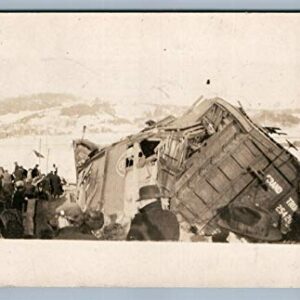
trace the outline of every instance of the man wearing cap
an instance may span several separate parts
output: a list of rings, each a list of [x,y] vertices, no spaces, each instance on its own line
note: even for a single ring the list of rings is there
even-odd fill
[[[139,192],[138,207],[139,212],[135,216],[131,223],[131,226],[127,236],[127,240],[145,240],[162,241],[164,240],[175,241],[179,240],[179,224],[176,217],[173,213],[168,210],[162,209],[162,196],[159,189],[156,185],[148,185],[140,188]]]

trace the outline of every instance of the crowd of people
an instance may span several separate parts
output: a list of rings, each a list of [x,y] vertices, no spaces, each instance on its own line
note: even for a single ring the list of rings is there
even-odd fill
[[[49,201],[60,197],[63,193],[64,180],[58,174],[58,170],[55,164],[50,172],[42,175],[38,163],[32,168],[27,169],[15,162],[14,169],[12,173],[0,166],[0,227],[2,237],[7,238],[39,237],[48,225],[46,224],[47,218],[45,215]]]

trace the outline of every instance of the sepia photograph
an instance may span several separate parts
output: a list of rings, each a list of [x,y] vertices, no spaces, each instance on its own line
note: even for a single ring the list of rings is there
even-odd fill
[[[6,238],[123,240],[229,242],[279,242],[294,243],[300,240],[299,189],[299,144],[300,105],[298,99],[300,89],[295,83],[300,71],[298,33],[299,15],[184,14],[1,14],[1,100],[0,105],[1,147],[1,237]],[[275,22],[281,22],[275,33],[273,29]]]
[[[103,247],[113,241],[114,245],[129,244],[140,249],[141,245],[168,244],[168,248],[181,244],[197,247],[201,244],[224,246],[228,244],[272,244],[276,246],[297,247],[300,241],[300,210],[299,205],[300,183],[300,87],[298,80],[300,73],[300,15],[295,13],[0,13],[0,230],[2,245],[10,241],[37,250],[40,244],[57,249],[71,241],[78,241],[82,247]],[[205,246],[206,252],[213,246]]]

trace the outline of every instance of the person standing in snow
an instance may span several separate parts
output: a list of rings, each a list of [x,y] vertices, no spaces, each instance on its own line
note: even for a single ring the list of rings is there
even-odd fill
[[[33,237],[34,235],[34,220],[36,208],[37,194],[36,188],[32,183],[30,180],[27,180],[25,184],[25,190],[24,194],[26,203],[25,215],[24,220],[24,234],[29,237]]]
[[[51,170],[50,175],[50,182],[52,190],[52,194],[53,198],[56,198],[60,196],[63,192],[61,181],[60,177],[57,174],[57,172],[53,173]]]
[[[23,168],[21,166],[20,167],[16,161],[15,164],[15,169],[13,175],[15,184],[18,180],[19,181],[23,180]]]
[[[31,175],[33,179],[39,176],[40,174],[40,172],[38,168],[39,168],[39,166],[37,163],[33,169],[32,168]]]
[[[24,182],[22,181],[17,181],[15,185],[15,189],[12,198],[11,208],[14,209],[16,209],[19,215],[22,216],[23,210],[25,203],[25,195]]]
[[[127,236],[127,240],[137,240],[168,241],[179,241],[179,224],[177,219],[175,215],[170,211],[166,209],[163,209],[161,199],[164,198],[161,194],[159,188],[155,185],[149,185],[140,188],[139,193],[138,206],[139,212],[135,216],[131,223],[131,226]]]

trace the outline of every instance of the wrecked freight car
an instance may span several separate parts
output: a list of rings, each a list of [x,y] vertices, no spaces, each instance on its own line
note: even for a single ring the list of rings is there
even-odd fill
[[[153,184],[157,185],[164,197],[170,199],[170,210],[175,213],[180,224],[190,229],[197,236],[212,235],[224,228],[239,235],[262,241],[275,241],[282,240],[290,230],[294,215],[298,214],[300,169],[298,160],[286,149],[269,136],[267,131],[252,121],[242,109],[233,106],[219,98],[202,101],[192,106],[183,116],[176,118],[171,116],[157,122],[151,120],[146,128],[137,134],[129,136],[118,142],[102,148],[85,140],[74,140],[74,146],[77,177],[77,202],[83,211],[89,209],[102,211],[108,224],[113,221],[122,225],[124,238],[137,209],[138,192],[141,187]],[[270,234],[266,227],[276,228],[277,234]],[[228,215],[242,218],[242,222],[232,219],[228,220]]]

